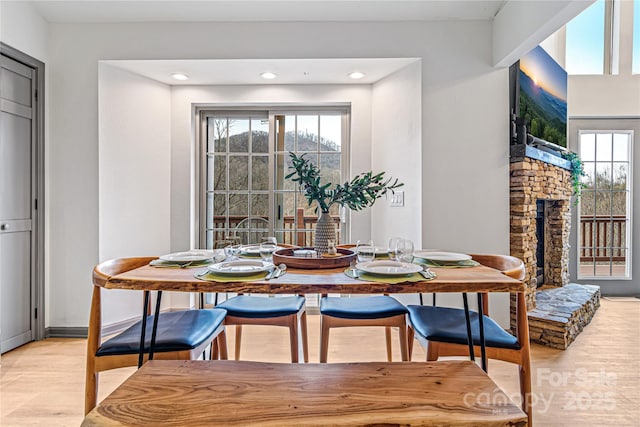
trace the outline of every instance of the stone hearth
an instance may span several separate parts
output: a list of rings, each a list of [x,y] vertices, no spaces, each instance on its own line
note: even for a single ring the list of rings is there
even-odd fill
[[[562,287],[543,288],[536,293],[536,308],[530,311],[528,315],[530,330],[530,339],[535,342],[563,350],[567,348],[590,321],[600,305],[600,290],[599,286],[570,283]]]
[[[531,340],[552,347],[565,349],[590,321],[599,305],[600,292],[598,287],[590,286],[584,289],[574,283],[569,286],[569,237],[571,222],[571,164],[564,159],[527,145],[511,147],[510,180],[510,254],[524,260],[526,272],[525,276],[527,309],[529,313]],[[544,283],[538,283],[537,275],[538,265],[536,250],[538,242],[536,218],[538,201],[544,201],[544,247],[543,254]],[[515,326],[515,296],[511,298],[511,324]],[[571,296],[572,292],[576,292],[576,297]]]

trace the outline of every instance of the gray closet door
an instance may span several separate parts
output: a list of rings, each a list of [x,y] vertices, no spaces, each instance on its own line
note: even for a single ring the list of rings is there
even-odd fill
[[[34,144],[33,112],[34,108],[34,70],[5,56],[1,56],[0,79],[0,354],[33,340],[32,327],[32,255],[33,184],[32,179]]]

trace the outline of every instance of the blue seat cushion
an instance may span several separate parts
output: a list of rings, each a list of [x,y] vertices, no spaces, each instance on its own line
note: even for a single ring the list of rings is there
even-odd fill
[[[268,298],[256,296],[240,295],[225,301],[216,307],[226,309],[228,316],[247,318],[269,318],[286,316],[298,313],[303,307],[305,303],[305,297],[299,296]]]
[[[211,339],[214,332],[224,322],[226,311],[219,309],[205,310],[188,310],[164,313],[159,315],[154,352],[164,352],[190,350],[196,348],[206,341]],[[139,353],[141,330],[142,321],[138,321],[121,333],[105,341],[96,352],[96,356],[122,355]],[[145,354],[149,350],[154,316],[148,316],[145,331]]]
[[[320,310],[321,314],[333,317],[348,319],[372,319],[383,318],[406,314],[408,309],[401,303],[394,298],[389,296],[373,296],[369,297],[343,298],[331,297],[322,297],[320,304]]]
[[[416,333],[430,341],[467,345],[468,341],[464,309],[455,308],[411,305],[408,307],[410,322]],[[492,319],[483,315],[485,342],[487,347],[514,349],[520,348],[517,338],[506,331]],[[470,315],[473,343],[480,346],[479,323],[478,312],[470,311]]]

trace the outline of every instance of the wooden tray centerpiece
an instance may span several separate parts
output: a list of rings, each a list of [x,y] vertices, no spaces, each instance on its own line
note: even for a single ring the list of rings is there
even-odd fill
[[[284,262],[288,267],[304,269],[329,269],[349,266],[352,260],[356,258],[355,252],[351,250],[342,248],[337,248],[337,254],[333,255],[325,254],[312,257],[294,256],[294,250],[313,250],[313,248],[285,248],[273,252],[273,262],[277,265]]]

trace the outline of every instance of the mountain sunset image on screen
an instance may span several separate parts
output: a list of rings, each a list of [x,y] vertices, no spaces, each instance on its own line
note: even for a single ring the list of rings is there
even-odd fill
[[[566,147],[567,101],[567,72],[549,56],[539,45],[520,60],[519,71],[519,116],[525,119],[529,134],[542,140]]]

